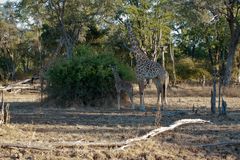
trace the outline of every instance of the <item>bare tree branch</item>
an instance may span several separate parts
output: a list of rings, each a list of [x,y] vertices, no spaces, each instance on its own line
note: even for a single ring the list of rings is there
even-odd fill
[[[4,143],[0,143],[0,148],[22,148],[29,149],[42,150],[46,150],[53,151],[61,147],[61,148],[66,147],[80,146],[97,147],[117,147],[117,150],[125,149],[127,147],[134,145],[136,142],[143,141],[167,131],[173,130],[177,127],[187,124],[195,124],[210,123],[210,121],[208,121],[200,119],[183,119],[177,121],[168,127],[161,127],[153,130],[142,136],[133,138],[118,142],[95,142],[77,141],[70,141],[66,142],[66,141],[61,142],[49,143],[36,143],[28,145],[26,145],[26,142],[18,143],[19,144]]]

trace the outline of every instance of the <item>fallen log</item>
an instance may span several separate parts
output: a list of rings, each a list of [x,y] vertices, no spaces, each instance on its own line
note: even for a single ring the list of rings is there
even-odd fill
[[[32,79],[26,79],[22,81],[16,83],[15,85],[25,84],[26,83],[31,82]]]
[[[27,79],[13,84],[11,84],[5,87],[1,87],[2,92],[3,91],[7,91],[13,89],[24,89],[29,87],[27,86],[28,87],[24,86],[18,86],[26,83],[27,83],[31,81],[31,79]]]
[[[9,91],[15,89],[16,90],[29,89],[34,89],[34,87],[30,86],[10,86],[12,87],[8,87],[1,90],[4,91]]]
[[[0,146],[0,148],[6,148],[10,149],[15,148],[30,149],[37,150],[47,150],[45,151],[49,150],[53,150],[51,149],[53,148],[39,145],[34,144],[36,145],[27,144],[29,145],[23,144],[15,144],[5,143],[1,143]]]
[[[26,145],[26,141],[21,144],[12,144],[0,143],[0,147],[5,148],[9,148],[13,147],[18,148],[32,149],[39,150],[54,150],[59,148],[68,147],[80,146],[97,147],[117,147],[117,149],[123,149],[132,145],[140,141],[146,140],[159,134],[164,132],[172,130],[179,126],[181,126],[185,124],[194,124],[199,123],[197,124],[204,123],[210,123],[210,121],[208,121],[200,119],[184,119],[177,121],[168,127],[161,127],[153,130],[142,136],[125,140],[126,141],[114,142],[110,142],[112,143],[106,142],[95,142],[77,141],[69,141],[57,142],[40,144],[34,143],[36,144]]]

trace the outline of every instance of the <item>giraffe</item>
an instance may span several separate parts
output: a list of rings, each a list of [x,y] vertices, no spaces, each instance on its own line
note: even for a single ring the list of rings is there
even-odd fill
[[[159,102],[161,102],[162,103],[161,107],[161,111],[163,108],[163,104],[162,99],[163,98],[164,103],[167,104],[167,89],[169,81],[169,75],[167,71],[158,63],[151,60],[147,57],[146,51],[142,50],[139,46],[139,42],[138,42],[132,29],[131,24],[129,20],[127,20],[126,25],[131,46],[131,49],[134,54],[136,61],[136,76],[138,83],[139,87],[140,99],[140,110],[142,111],[146,111],[144,104],[144,81],[147,79],[152,79],[156,86],[157,90],[157,101],[156,105],[159,106]]]
[[[115,65],[110,65],[110,66],[112,70],[113,76],[114,74],[115,83],[115,87],[117,92],[117,96],[118,110],[120,110],[120,97],[121,91],[123,91],[127,93],[131,101],[132,109],[136,109],[135,108],[133,101],[133,87],[131,83],[127,81],[121,79],[117,71],[117,69]]]

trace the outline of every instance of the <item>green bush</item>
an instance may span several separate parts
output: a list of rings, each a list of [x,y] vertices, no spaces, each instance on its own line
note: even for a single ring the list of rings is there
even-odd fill
[[[88,44],[80,44],[82,45],[78,45],[74,50],[74,54],[78,56],[86,56],[97,55],[96,51]]]
[[[203,76],[204,75],[206,79],[209,79],[211,76],[211,74],[205,69],[201,67],[198,67],[191,58],[186,58],[179,60],[177,64],[176,65],[176,70],[177,78],[181,80],[197,80]]]
[[[10,74],[12,71],[12,65],[13,63],[11,59],[9,58],[8,58],[1,56],[0,59],[0,80],[3,81],[8,80],[10,78]]]
[[[46,77],[48,83],[47,90],[50,96],[57,98],[64,101],[74,100],[75,99],[80,100],[83,104],[88,104],[93,101],[114,95],[115,90],[114,85],[114,80],[111,69],[109,67],[110,64],[115,64],[118,66],[120,74],[123,79],[133,80],[135,76],[134,75],[131,68],[121,63],[111,54],[87,55],[77,56],[70,60],[64,60],[62,59],[56,62],[47,72]]]

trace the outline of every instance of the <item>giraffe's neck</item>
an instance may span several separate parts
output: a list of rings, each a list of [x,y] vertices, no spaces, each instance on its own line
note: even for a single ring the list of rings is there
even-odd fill
[[[134,55],[136,59],[137,63],[143,63],[141,62],[145,61],[150,59],[148,58],[146,53],[139,47],[139,43],[133,32],[130,21],[127,21],[126,26],[128,31],[128,35],[131,45],[132,50],[134,53]]]
[[[134,52],[134,54],[136,61],[137,64],[141,64],[147,61],[149,61],[149,58],[145,55],[147,54],[141,54],[136,52],[135,54]]]
[[[113,70],[113,73],[115,81],[117,82],[121,81],[121,79],[119,75],[116,70]]]

